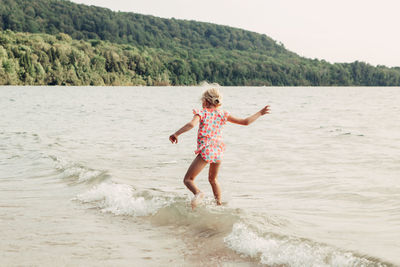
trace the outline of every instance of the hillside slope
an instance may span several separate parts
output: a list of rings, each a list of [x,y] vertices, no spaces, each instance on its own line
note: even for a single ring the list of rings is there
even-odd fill
[[[291,53],[267,36],[231,27],[193,21],[160,18],[152,16],[125,12],[114,12],[108,9],[99,7],[73,3],[65,0],[0,0],[0,28],[21,32],[56,34],[60,32],[69,34],[74,39],[95,39],[108,40],[115,43],[127,43],[135,45],[160,48],[187,47],[197,49],[220,47],[231,50],[255,50],[266,53]]]
[[[373,86],[400,85],[400,68],[374,67],[361,61],[348,64],[332,64],[322,61],[303,58],[287,50],[281,45],[265,35],[225,26],[199,22],[160,18],[132,13],[116,12],[103,8],[78,4],[63,0],[0,0],[0,28],[7,31],[1,32],[0,41],[2,48],[0,55],[0,84],[116,84],[154,84],[193,85],[205,80],[225,85],[362,85]],[[25,62],[35,62],[40,65],[44,76],[50,77],[56,67],[74,71],[77,78],[68,81],[57,76],[56,80],[38,78],[37,73],[26,69]],[[85,67],[79,70],[74,61],[75,51],[87,58]],[[134,56],[125,58],[126,50],[137,51]],[[93,64],[97,60],[107,63],[99,65]],[[113,62],[117,67],[110,67],[107,62]],[[35,34],[19,34],[14,32],[29,32]],[[80,40],[86,50],[76,40]],[[106,77],[116,77],[114,81]],[[36,45],[38,39],[42,46]],[[99,47],[107,47],[103,51]],[[37,34],[46,33],[51,35]]]

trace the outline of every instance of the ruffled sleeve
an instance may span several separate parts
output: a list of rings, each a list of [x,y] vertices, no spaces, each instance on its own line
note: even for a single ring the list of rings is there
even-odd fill
[[[224,124],[226,123],[228,118],[230,114],[228,111],[224,110],[223,113],[222,120]]]
[[[197,115],[201,118],[199,119],[203,119],[203,114],[204,116],[203,111],[204,110],[194,109],[193,110],[193,114],[196,115]]]

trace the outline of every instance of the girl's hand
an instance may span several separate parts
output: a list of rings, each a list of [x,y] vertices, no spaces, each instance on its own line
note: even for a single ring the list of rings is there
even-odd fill
[[[176,134],[171,134],[173,135],[170,135],[169,139],[171,142],[171,143],[175,144],[173,143],[177,144],[178,142],[178,138]]]
[[[270,112],[270,106],[268,105],[266,106],[260,110],[261,115],[269,114]]]

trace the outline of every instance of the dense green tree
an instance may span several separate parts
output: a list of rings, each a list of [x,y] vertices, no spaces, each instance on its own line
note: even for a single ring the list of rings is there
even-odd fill
[[[330,64],[323,60],[314,60],[303,58],[287,50],[281,45],[265,35],[225,26],[184,20],[166,19],[132,13],[116,12],[103,8],[78,4],[63,0],[0,0],[0,27],[5,31],[0,31],[0,84],[28,84],[105,85],[191,85],[205,81],[216,82],[222,85],[280,85],[312,86],[355,85],[400,86],[400,68],[375,67],[363,62],[339,64]],[[16,33],[16,32],[42,33],[38,34]]]
[[[258,50],[267,53],[273,53],[284,51],[281,46],[267,36],[230,27],[184,20],[166,19],[132,13],[120,12],[113,12],[104,8],[82,5],[63,0],[0,0],[0,26],[5,29],[35,33],[39,32],[53,34],[61,32],[66,33],[76,39],[98,39],[107,40],[118,43],[129,43],[135,45],[144,45],[149,47],[166,48],[184,47],[199,48],[223,47],[227,49]]]

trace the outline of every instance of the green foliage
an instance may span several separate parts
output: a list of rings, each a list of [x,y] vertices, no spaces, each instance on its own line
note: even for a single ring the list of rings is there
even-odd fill
[[[13,61],[9,60],[3,60],[2,65],[2,66],[4,69],[6,73],[12,73],[14,69],[14,66]]]
[[[63,85],[195,85],[205,80],[223,85],[273,85],[277,86],[292,85],[314,86],[323,85],[376,85],[383,86],[400,84],[400,68],[387,68],[382,66],[374,67],[365,63],[359,62],[348,64],[330,64],[324,61],[295,58],[291,59],[261,55],[255,51],[232,51],[220,48],[185,50],[177,48],[173,50],[139,47],[122,44],[115,44],[98,40],[83,41],[74,40],[64,33],[54,36],[42,34],[15,33],[11,31],[0,32],[0,40],[4,41],[0,49],[0,84]]]
[[[159,18],[132,13],[116,12],[103,8],[78,4],[63,0],[0,0],[0,29],[5,29],[0,34],[0,84],[96,85],[194,85],[203,81],[214,82],[224,85],[327,86],[363,85],[368,86],[400,86],[400,68],[374,67],[366,63],[358,62],[343,64],[330,64],[324,61],[303,58],[285,49],[283,45],[264,35],[230,27],[192,21]],[[20,33],[28,32],[36,34]]]
[[[134,47],[125,45],[115,45],[108,42],[98,41],[95,47],[89,42],[74,40],[66,34],[59,34],[55,37],[45,34],[38,34],[16,33],[10,31],[0,33],[0,40],[7,40],[4,45],[0,46],[0,85],[10,84],[17,85],[21,84],[38,85],[141,85],[170,85],[169,76],[159,64],[163,63],[158,59],[159,51],[152,49],[145,49],[139,50]]]
[[[185,20],[166,19],[132,13],[120,12],[113,12],[104,8],[82,5],[63,0],[0,0],[0,27],[20,32],[43,33],[54,34],[65,33],[76,39],[95,39],[108,40],[115,43],[126,43],[137,46],[144,46],[156,48],[167,48],[171,49],[176,47],[198,49],[220,47],[231,50],[236,49],[246,51],[258,51],[269,54],[279,53],[283,52],[288,53],[282,46],[267,36],[231,27]]]

